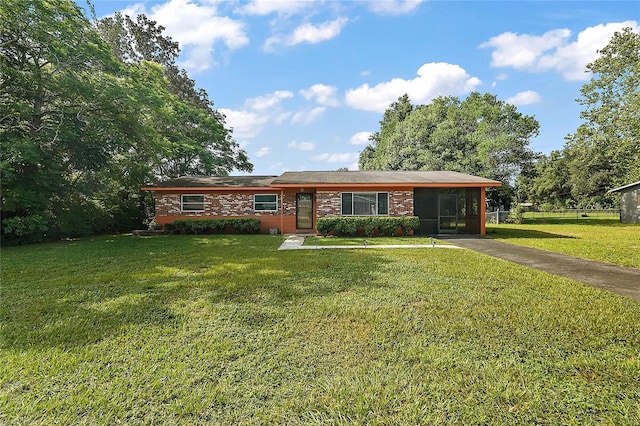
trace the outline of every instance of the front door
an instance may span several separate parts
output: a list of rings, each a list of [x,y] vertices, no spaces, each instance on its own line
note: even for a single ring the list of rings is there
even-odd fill
[[[457,233],[458,217],[458,198],[457,193],[445,192],[441,192],[439,195],[439,233]]]
[[[309,193],[296,193],[296,229],[313,229],[313,194]]]

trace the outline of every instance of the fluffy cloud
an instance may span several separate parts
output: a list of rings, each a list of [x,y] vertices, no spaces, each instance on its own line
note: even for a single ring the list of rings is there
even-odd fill
[[[301,124],[306,125],[311,123],[318,117],[323,114],[326,109],[325,107],[317,107],[310,110],[306,110],[300,111],[294,114],[291,120],[291,124]]]
[[[507,103],[512,104],[517,106],[524,105],[539,103],[541,99],[540,95],[534,91],[529,90],[527,91],[521,92],[510,98],[506,100]]]
[[[311,142],[299,142],[293,141],[288,144],[288,147],[302,151],[309,151],[314,149],[315,148],[315,144]]]
[[[256,151],[254,155],[258,158],[261,158],[270,154],[271,152],[271,148],[267,147],[263,147]]]
[[[322,105],[334,107],[339,106],[339,102],[336,96],[337,91],[336,87],[320,84],[316,84],[307,89],[300,90],[300,92],[305,99],[310,100],[315,99],[315,101]]]
[[[380,15],[399,15],[409,13],[415,10],[419,7],[423,0],[371,0],[368,4],[371,11]]]
[[[481,82],[478,78],[469,76],[465,70],[457,65],[445,63],[426,63],[417,72],[418,77],[410,80],[395,78],[387,82],[380,83],[371,88],[367,83],[355,89],[348,90],[345,95],[346,103],[353,108],[376,112],[384,112],[390,104],[406,92],[414,103],[426,103],[438,96],[445,95],[459,95],[473,91]]]
[[[170,0],[150,8],[152,12],[146,12],[143,4],[139,3],[124,10],[123,13],[133,16],[143,13],[166,28],[165,33],[180,43],[182,52],[180,65],[192,72],[200,72],[208,69],[214,62],[214,46],[221,43],[231,50],[240,48],[248,44],[249,40],[244,23],[227,17],[218,16],[215,4],[200,4],[194,3],[189,0]]]
[[[254,110],[258,111],[262,111],[276,107],[284,99],[290,98],[294,96],[292,92],[288,91],[276,91],[266,95],[248,99],[245,102],[245,107]]]
[[[296,14],[313,5],[314,1],[309,0],[303,1],[293,1],[271,0],[253,0],[242,8],[242,12],[253,15],[265,16],[274,13],[288,15]]]
[[[292,46],[303,43],[316,44],[334,38],[339,35],[344,27],[348,23],[348,18],[338,18],[332,21],[326,21],[320,24],[316,25],[309,23],[303,24],[294,29],[292,33],[288,35],[275,35],[267,39],[264,45],[265,51],[272,51],[274,45],[281,44],[287,46]]]
[[[349,140],[349,143],[355,145],[365,145],[370,143],[369,138],[370,137],[372,133],[371,132],[361,131],[351,136]]]
[[[531,72],[554,70],[562,74],[565,80],[572,81],[588,80],[591,76],[585,72],[587,64],[594,61],[598,56],[598,50],[606,46],[616,31],[620,31],[625,27],[632,27],[634,31],[638,31],[638,23],[634,20],[589,27],[579,33],[575,41],[570,42],[571,32],[567,29],[557,29],[549,31],[540,36],[526,34],[520,35],[508,32],[496,36],[481,44],[480,48],[493,48],[491,65],[495,67],[510,67]]]
[[[233,129],[233,134],[235,138],[252,138],[256,136],[261,132],[263,127],[268,121],[268,117],[264,115],[249,111],[236,110],[220,108],[219,111],[225,115],[227,125]]]

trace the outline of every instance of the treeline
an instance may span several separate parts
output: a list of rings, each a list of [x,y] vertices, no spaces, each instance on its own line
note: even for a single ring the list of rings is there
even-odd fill
[[[584,108],[581,117],[584,121],[576,131],[566,137],[564,147],[545,156],[530,150],[530,140],[539,134],[539,125],[535,118],[521,114],[514,106],[498,100],[495,95],[473,92],[464,101],[452,96],[435,98],[429,105],[413,105],[407,95],[402,96],[387,109],[380,123],[380,130],[370,137],[371,143],[360,153],[359,168],[365,170],[445,170],[458,171],[501,181],[504,186],[487,192],[492,206],[507,209],[514,203],[531,202],[546,208],[575,208],[616,207],[620,196],[607,194],[610,189],[640,180],[640,35],[627,28],[615,34],[609,44],[599,52],[599,58],[586,67],[594,77],[582,87],[579,102]]]
[[[152,198],[138,189],[145,184],[182,175],[228,174],[233,169],[250,171],[254,168],[225,125],[225,118],[217,111],[205,91],[196,87],[185,71],[176,67],[179,45],[161,33],[165,29],[141,15],[135,20],[119,14],[100,20],[91,19],[71,0],[4,0],[0,5],[0,126],[1,232],[2,244],[22,243],[107,232],[126,231],[144,226],[152,214]]]
[[[585,108],[580,115],[584,121],[574,133],[567,136],[563,148],[540,158],[534,170],[520,177],[519,182],[523,196],[544,208],[581,208],[618,207],[619,194],[607,194],[608,190],[635,182],[640,181],[640,35],[627,28],[621,32],[617,32],[607,46],[599,52],[599,58],[587,66],[587,70],[594,73],[594,77],[581,88],[581,97],[576,101]]]
[[[499,100],[494,95],[475,92],[462,101],[452,96],[435,98],[429,105],[412,105],[407,95],[402,96],[387,109],[381,122],[381,129],[370,137],[372,143],[364,149],[360,156],[359,167],[363,170],[442,170],[455,171],[501,181],[504,186],[489,191],[488,196],[495,206],[508,206],[515,194],[514,181],[522,170],[531,169],[537,156],[529,147],[530,139],[538,134],[540,124],[532,117],[519,113],[516,107]]]

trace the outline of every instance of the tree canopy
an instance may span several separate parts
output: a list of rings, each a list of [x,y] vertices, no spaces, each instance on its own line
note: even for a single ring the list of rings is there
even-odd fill
[[[197,88],[186,72],[174,66],[179,50],[177,43],[162,35],[162,27],[142,16],[135,21],[120,15],[93,24],[71,0],[5,0],[0,5],[0,177],[2,181],[1,212],[2,243],[37,241],[53,237],[71,236],[139,227],[148,218],[149,198],[139,188],[158,179],[187,174],[226,174],[234,169],[252,171],[246,155],[233,140],[221,114],[215,110],[205,91]]]
[[[579,207],[606,206],[615,205],[619,197],[605,194],[610,189],[640,180],[640,35],[628,28],[616,33],[606,47],[599,51],[599,57],[586,68],[594,75],[581,89],[581,96],[577,102],[584,107],[580,117],[584,120],[575,133],[568,135],[563,149],[553,153],[537,171],[537,177],[532,183],[531,198],[537,202],[557,206],[571,204]]]
[[[473,92],[464,100],[449,96],[436,98],[428,105],[413,106],[407,95],[402,96],[387,109],[381,122],[381,129],[372,135],[371,144],[364,149],[360,156],[359,166],[363,170],[446,170],[462,172],[501,181],[505,187],[494,193],[496,201],[503,205],[509,205],[514,180],[520,171],[531,164],[537,156],[529,147],[530,139],[538,135],[539,125],[535,118],[518,113],[516,107],[498,99],[495,95]]]

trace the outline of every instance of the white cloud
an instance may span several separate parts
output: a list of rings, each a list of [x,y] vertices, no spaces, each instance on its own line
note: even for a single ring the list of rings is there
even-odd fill
[[[368,3],[369,9],[375,13],[382,15],[399,15],[409,13],[415,10],[419,7],[423,0],[373,0]]]
[[[561,46],[571,33],[568,29],[558,29],[546,32],[543,36],[523,35],[519,35],[509,32],[493,37],[487,42],[481,44],[480,48],[491,47],[495,48],[492,57],[491,65],[495,67],[505,67],[510,66],[519,69],[525,69],[534,65],[542,53],[548,50]]]
[[[267,147],[263,147],[256,151],[254,155],[258,158],[261,158],[270,154],[271,152],[271,148]]]
[[[314,156],[311,157],[311,160],[316,161],[330,163],[350,163],[357,162],[360,154],[356,152],[351,153],[325,153]]]
[[[299,26],[289,35],[275,35],[268,38],[264,45],[264,49],[268,51],[272,50],[274,45],[281,44],[287,46],[292,46],[303,43],[315,44],[332,39],[339,35],[344,27],[348,23],[348,18],[338,18],[332,21],[326,21],[320,24],[316,25],[310,23],[306,23]]]
[[[288,144],[288,147],[302,151],[309,151],[314,149],[315,148],[315,144],[311,142],[299,142],[293,141]]]
[[[577,35],[576,41],[570,42],[571,32],[567,29],[557,29],[547,32],[541,36],[525,34],[519,35],[510,32],[501,34],[480,45],[481,48],[493,48],[491,65],[495,67],[510,67],[531,72],[554,70],[562,74],[565,80],[572,81],[588,80],[591,76],[585,72],[587,64],[598,58],[598,51],[606,46],[616,31],[620,31],[625,27],[630,27],[637,31],[639,26],[635,20],[622,22],[602,24],[586,28]]]
[[[300,111],[294,114],[291,120],[291,124],[301,124],[306,125],[311,123],[318,117],[323,114],[326,109],[325,107],[317,107],[310,110],[306,110]]]
[[[252,138],[256,136],[261,132],[263,127],[268,121],[268,117],[264,115],[249,111],[236,110],[220,108],[219,111],[226,116],[226,122],[229,127],[233,128],[233,134],[235,138]]]
[[[534,91],[529,90],[522,92],[518,93],[514,96],[506,100],[507,103],[518,106],[523,105],[528,105],[532,104],[539,103],[542,97],[538,93]]]
[[[350,137],[349,142],[350,144],[357,145],[365,145],[370,143],[369,138],[370,137],[372,133],[370,132],[365,131],[361,131],[356,133]]]
[[[345,95],[346,103],[353,108],[376,112],[384,112],[390,104],[405,93],[409,95],[412,102],[421,103],[426,103],[441,95],[459,95],[473,91],[481,82],[478,78],[469,76],[465,70],[457,65],[445,63],[426,63],[417,71],[418,77],[410,80],[405,80],[401,78],[395,78],[387,82],[380,83],[371,88],[367,83],[355,89],[348,90]]]
[[[243,22],[226,17],[218,16],[215,4],[198,4],[188,0],[170,0],[152,7],[150,13],[146,11],[143,3],[138,3],[121,11],[133,17],[139,14],[145,14],[152,20],[165,27],[165,33],[181,44],[182,52],[179,65],[194,73],[201,72],[210,68],[215,63],[213,55],[215,46],[221,43],[228,49],[233,50],[240,48],[248,44],[249,40]]]
[[[260,111],[271,109],[275,107],[284,99],[290,98],[294,96],[292,92],[284,90],[282,91],[276,91],[272,93],[266,95],[248,99],[245,102],[245,107],[253,110]]]
[[[248,14],[264,16],[274,13],[288,15],[292,15],[312,6],[314,2],[310,0],[302,1],[298,0],[294,1],[270,0],[252,0],[249,4],[245,5],[242,9],[243,12]]]
[[[336,87],[322,84],[315,84],[307,89],[300,90],[300,92],[304,98],[308,100],[315,99],[319,104],[328,106],[335,107],[339,106],[339,102],[336,96],[337,91]]]

